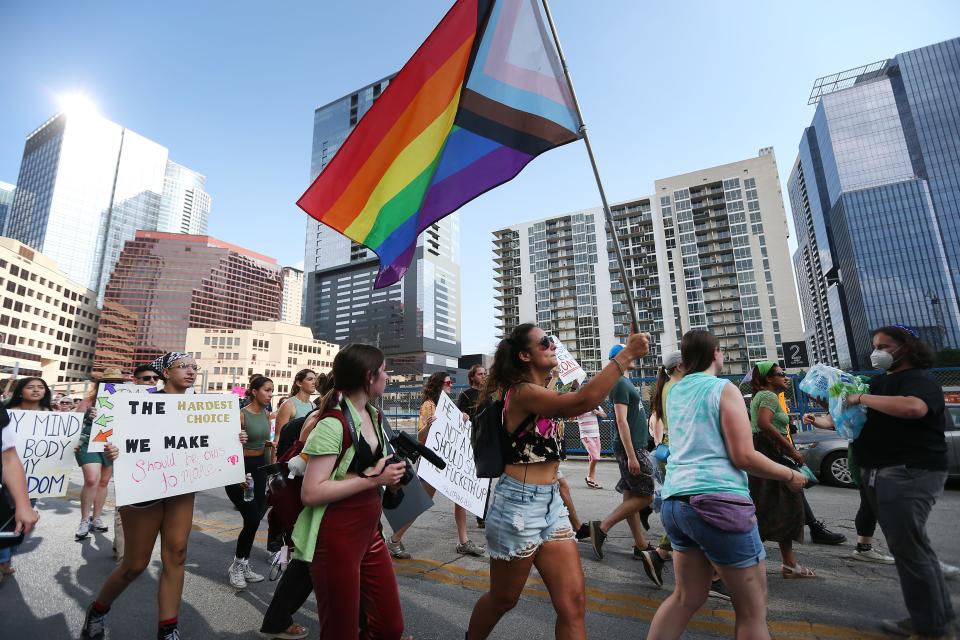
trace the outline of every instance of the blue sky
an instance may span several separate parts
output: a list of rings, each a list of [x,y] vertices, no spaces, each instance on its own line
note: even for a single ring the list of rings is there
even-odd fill
[[[0,60],[4,61],[0,107],[0,181],[16,182],[25,136],[56,112],[58,94],[85,92],[105,116],[170,148],[171,158],[204,174],[213,200],[209,234],[295,264],[303,259],[305,217],[294,203],[308,185],[313,109],[399,69],[451,4],[442,0],[382,0],[254,2],[45,2],[6,0],[0,3]],[[806,102],[815,78],[959,35],[960,5],[957,1],[897,2],[644,2],[633,0],[554,0],[551,4],[611,201],[648,195],[656,179],[750,157],[761,147],[774,145],[783,181],[794,161],[799,137],[814,111]],[[572,144],[541,156],[514,180],[461,209],[463,302],[463,353],[491,350],[495,341],[490,231],[518,222],[599,205],[599,198],[582,144]]]

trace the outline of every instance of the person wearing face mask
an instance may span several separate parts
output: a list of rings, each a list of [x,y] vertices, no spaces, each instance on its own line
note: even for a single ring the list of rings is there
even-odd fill
[[[895,561],[909,618],[883,621],[884,628],[897,634],[928,638],[949,638],[955,616],[940,564],[927,535],[926,522],[932,507],[942,492],[947,475],[947,448],[945,436],[945,404],[942,386],[928,370],[934,363],[933,353],[912,328],[893,324],[873,331],[871,365],[886,373],[870,379],[870,394],[853,394],[847,398],[848,404],[865,406],[868,417],[860,435],[852,444],[853,451],[861,466],[861,476],[867,498],[877,517]]]

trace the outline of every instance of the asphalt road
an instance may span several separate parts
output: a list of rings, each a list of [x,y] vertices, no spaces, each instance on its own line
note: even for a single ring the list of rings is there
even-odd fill
[[[798,557],[820,575],[816,580],[784,581],[778,576],[779,554],[775,545],[768,545],[769,615],[771,631],[776,638],[884,638],[877,625],[880,618],[905,616],[894,567],[864,564],[850,559],[853,543],[853,518],[860,499],[855,491],[816,486],[807,496],[817,516],[851,538],[846,544],[834,547],[808,544],[798,547]],[[3,638],[78,638],[84,610],[113,566],[111,554],[112,531],[78,543],[72,539],[77,520],[77,475],[69,497],[40,502],[41,526],[13,559],[18,574],[0,584],[0,627]],[[395,563],[408,632],[419,640],[461,638],[474,603],[487,584],[486,560],[456,555],[452,503],[438,496],[437,505],[416,523],[404,540],[414,559]],[[241,521],[221,490],[199,494],[188,556],[187,577],[180,619],[184,638],[254,638],[276,583],[264,581],[237,595],[227,584],[226,574]],[[668,567],[663,590],[655,588],[646,578],[639,563],[632,559],[628,527],[621,523],[606,542],[604,562],[596,562],[588,545],[580,545],[588,596],[587,628],[591,638],[643,638],[659,602],[669,594],[674,581]],[[108,638],[115,640],[155,638],[156,596],[159,556],[157,551],[150,569],[117,602],[107,618]],[[519,606],[504,619],[492,638],[535,640],[552,638],[554,617],[546,590],[534,572]],[[568,461],[562,465],[573,490],[574,500],[582,518],[602,518],[620,499],[613,489],[617,472],[614,464],[601,464],[598,477],[607,490],[590,490],[583,483],[585,463]],[[930,519],[929,532],[942,561],[960,565],[960,538],[955,534],[960,512],[960,492],[953,488],[944,493]],[[733,609],[728,602],[710,600],[694,619],[686,638],[732,637]],[[265,532],[261,530],[252,563],[257,571],[266,574]],[[316,630],[313,598],[295,620]],[[960,581],[950,582],[955,607],[960,609]],[[649,539],[657,540],[663,529],[654,515]],[[482,543],[483,534],[470,519],[471,537]],[[883,535],[878,533],[877,546],[884,548]]]

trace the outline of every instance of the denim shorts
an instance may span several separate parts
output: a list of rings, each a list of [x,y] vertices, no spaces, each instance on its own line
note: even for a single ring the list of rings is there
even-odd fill
[[[561,499],[558,482],[548,485],[523,483],[504,474],[499,480],[492,494],[485,521],[487,552],[492,559],[509,560],[531,557],[543,543],[558,540],[573,540],[575,535],[568,517],[568,512]]]
[[[686,502],[674,499],[663,500],[660,516],[673,550],[682,551],[701,550],[713,564],[735,568],[750,568],[766,558],[765,550],[760,538],[757,525],[747,532],[730,532],[722,530],[703,521],[693,508]]]

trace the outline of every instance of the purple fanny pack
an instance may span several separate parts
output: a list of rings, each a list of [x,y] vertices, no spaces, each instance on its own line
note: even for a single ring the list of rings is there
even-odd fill
[[[755,507],[751,499],[735,494],[729,493],[713,493],[690,496],[689,504],[706,523],[724,531],[741,533],[750,531],[757,523]]]

